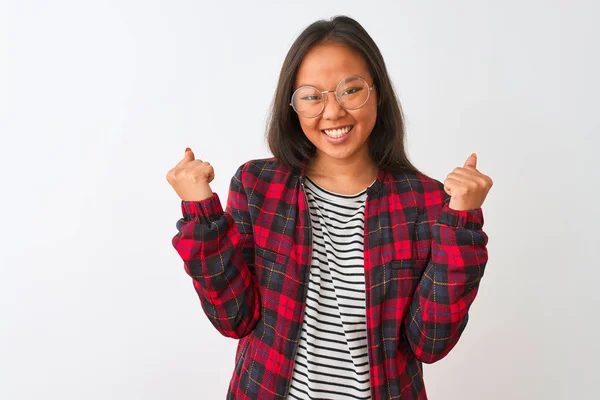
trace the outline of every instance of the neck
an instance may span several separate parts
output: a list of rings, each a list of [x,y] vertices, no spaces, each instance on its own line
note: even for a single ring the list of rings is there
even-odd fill
[[[376,163],[372,161],[369,156],[355,157],[348,159],[337,159],[329,157],[325,155],[317,154],[317,156],[308,162],[306,172],[311,177],[319,177],[325,179],[332,179],[340,181],[348,180],[367,181],[372,182],[377,176],[378,168]]]

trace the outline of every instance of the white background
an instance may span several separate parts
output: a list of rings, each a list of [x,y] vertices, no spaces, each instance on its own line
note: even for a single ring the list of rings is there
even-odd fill
[[[598,200],[599,96],[599,4],[593,1],[463,1],[327,2],[323,1],[277,2],[123,1],[1,1],[0,5],[0,171],[2,180],[0,202],[0,399],[222,399],[232,372],[236,341],[221,337],[204,315],[183,264],[171,243],[181,203],[164,176],[182,157],[187,146],[214,165],[217,176],[212,188],[225,200],[231,176],[239,165],[250,159],[270,156],[264,141],[265,120],[285,54],[295,37],[312,21],[344,13],[359,20],[380,47],[406,115],[409,155],[420,170],[441,181],[473,151],[479,154],[479,168],[496,182],[483,206],[489,242],[489,263],[464,336],[447,358],[424,369],[430,399],[585,399],[596,391],[600,337],[599,314]]]

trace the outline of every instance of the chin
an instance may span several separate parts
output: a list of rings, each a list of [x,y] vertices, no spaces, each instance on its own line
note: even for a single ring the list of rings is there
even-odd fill
[[[317,148],[317,154],[323,155],[329,158],[340,160],[348,159],[358,153],[358,149],[351,148],[345,149],[333,149],[326,147],[322,148]]]

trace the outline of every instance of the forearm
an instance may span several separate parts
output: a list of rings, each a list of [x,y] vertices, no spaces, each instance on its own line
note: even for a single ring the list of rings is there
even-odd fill
[[[483,217],[481,209],[466,211],[456,211],[449,208],[447,204],[442,207],[441,215],[432,226],[432,243],[431,258],[415,291],[405,322],[405,333],[416,357],[426,363],[434,362],[444,357],[457,343],[468,321],[468,311],[476,296],[488,257],[486,246],[488,237],[482,229]]]
[[[182,209],[184,216],[177,224],[179,233],[173,238],[173,245],[183,259],[186,271],[194,280],[194,287],[202,303],[203,309],[213,325],[225,336],[239,338],[248,334],[254,327],[260,316],[260,306],[259,295],[256,288],[247,262],[243,255],[244,247],[253,245],[250,236],[240,233],[231,215],[223,212],[217,194],[213,198],[198,202],[182,202]]]

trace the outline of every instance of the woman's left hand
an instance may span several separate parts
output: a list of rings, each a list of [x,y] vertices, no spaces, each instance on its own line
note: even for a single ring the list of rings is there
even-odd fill
[[[462,168],[458,167],[449,174],[444,182],[444,189],[451,197],[449,207],[455,210],[472,210],[480,208],[493,184],[492,179],[478,171],[476,167],[477,161],[477,157],[474,152],[467,160]]]

